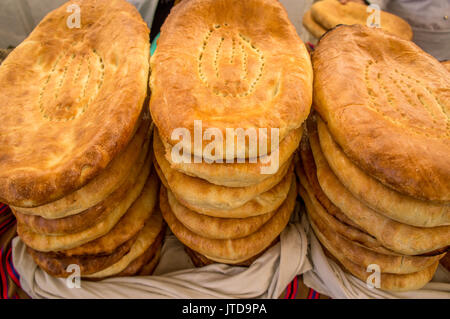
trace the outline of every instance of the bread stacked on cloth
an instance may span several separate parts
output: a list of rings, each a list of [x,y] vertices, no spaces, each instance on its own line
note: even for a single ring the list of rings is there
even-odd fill
[[[302,167],[296,168],[301,182],[300,193],[306,204],[309,220],[316,235],[330,257],[353,275],[364,281],[373,273],[368,267],[378,266],[381,272],[380,288],[384,290],[401,291],[419,289],[432,279],[440,260],[448,250],[450,243],[450,126],[449,122],[450,76],[445,67],[411,42],[403,40],[377,29],[356,25],[338,27],[325,35],[313,55],[314,83],[314,104],[318,114],[308,121],[307,138],[303,139],[301,149]]]
[[[300,142],[303,130],[302,125],[310,110],[312,95],[312,69],[307,51],[279,2],[272,0],[192,0],[182,2],[174,8],[163,25],[156,52],[152,57],[150,86],[152,91],[150,106],[151,114],[156,127],[154,139],[155,166],[163,184],[160,194],[160,206],[163,216],[173,233],[186,246],[196,265],[202,265],[216,262],[229,264],[248,265],[275,242],[287,224],[294,207],[296,195],[296,185],[292,161],[293,155]],[[244,137],[245,143],[239,143],[236,135],[227,136],[227,131],[240,129],[256,131],[255,139]],[[252,150],[250,140],[257,146]],[[199,121],[203,127],[197,130]],[[276,140],[271,137],[277,133]]]
[[[341,24],[351,25],[355,24],[366,25],[376,25],[383,30],[406,40],[411,40],[414,35],[410,26],[406,21],[399,17],[390,13],[381,10],[376,13],[375,8],[369,8],[365,5],[354,2],[350,2],[343,4],[338,0],[322,0],[314,3],[311,8],[304,14],[302,22],[304,27],[316,38],[321,38],[324,33]]]
[[[2,118],[2,132],[0,138],[0,200],[10,205],[18,220],[18,234],[39,266],[53,276],[68,277],[78,266],[82,277],[100,278],[149,272],[157,260],[164,230],[162,218],[156,207],[159,186],[156,173],[152,171],[151,126],[148,113],[143,114],[143,105],[146,100],[149,64],[149,30],[135,8],[124,0],[102,1],[85,0],[66,4],[47,15],[26,40],[9,55],[0,68],[0,94]],[[82,16],[80,28],[69,28],[70,4],[78,4]]]

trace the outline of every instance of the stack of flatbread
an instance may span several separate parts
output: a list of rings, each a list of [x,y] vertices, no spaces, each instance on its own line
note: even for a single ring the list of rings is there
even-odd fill
[[[312,95],[312,69],[307,51],[279,2],[274,0],[192,0],[182,2],[174,8],[163,25],[156,52],[152,57],[150,86],[152,91],[150,109],[156,128],[153,142],[156,168],[163,185],[160,194],[160,207],[164,218],[175,236],[185,245],[195,264],[199,266],[215,262],[240,265],[248,265],[275,242],[287,224],[294,207],[297,190],[292,161],[303,132],[302,125],[310,110]],[[239,144],[237,135],[229,135],[229,131],[240,129],[256,132],[253,139],[249,135]],[[250,139],[256,147],[252,149]]]
[[[365,5],[354,2],[350,2],[343,4],[336,0],[323,0],[314,3],[311,8],[304,14],[302,22],[304,27],[316,38],[321,38],[327,31],[332,29],[338,25],[343,24],[350,25],[357,24],[369,26],[375,26],[383,30],[406,40],[411,40],[414,35],[410,26],[406,21],[399,17],[390,13],[380,10],[375,10],[375,8],[369,8]]]
[[[302,166],[296,169],[301,182],[300,193],[306,204],[309,220],[316,235],[330,257],[346,270],[363,281],[375,279],[372,271],[379,271],[380,289],[398,291],[419,289],[432,279],[440,261],[445,255],[450,244],[450,125],[449,120],[450,76],[445,67],[410,41],[402,40],[380,30],[357,25],[338,27],[323,37],[313,56],[314,82],[314,106],[318,114],[308,119],[307,138],[303,139],[301,149]]]
[[[2,117],[2,131],[0,137],[0,200],[10,205],[18,220],[18,234],[39,266],[53,276],[66,277],[78,269],[82,277],[101,278],[151,272],[158,260],[164,229],[163,219],[156,206],[159,187],[157,176],[152,170],[151,123],[149,114],[142,111],[146,99],[149,67],[149,30],[135,8],[123,0],[86,1],[78,2],[82,16],[80,27],[71,28],[69,3],[48,14],[25,41],[10,54],[0,68],[0,94]]]

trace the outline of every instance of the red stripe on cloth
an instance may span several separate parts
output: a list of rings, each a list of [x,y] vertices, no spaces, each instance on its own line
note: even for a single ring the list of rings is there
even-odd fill
[[[284,298],[285,299],[290,299],[290,296],[292,288],[292,282],[288,285],[286,294]]]
[[[12,262],[12,248],[10,247],[6,255],[6,265],[7,271],[9,275],[15,284],[19,287],[21,287],[19,277],[16,271]]]
[[[8,208],[10,208],[6,205],[2,206],[0,206],[0,214],[2,214],[7,211],[8,211]]]
[[[291,299],[296,299],[298,288],[299,283],[297,275],[294,279],[294,284],[293,282],[294,289]]]
[[[11,217],[13,218],[11,218],[7,220],[3,223],[0,226],[0,235],[1,235],[13,226],[16,222],[15,218]]]
[[[1,289],[1,299],[8,299],[8,286],[7,277],[3,267],[4,253],[3,249],[0,249],[0,269]]]
[[[314,299],[312,298],[314,290],[310,288],[309,291],[307,299]]]

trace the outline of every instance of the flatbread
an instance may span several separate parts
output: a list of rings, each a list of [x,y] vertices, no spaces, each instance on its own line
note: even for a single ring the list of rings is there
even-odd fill
[[[302,169],[297,171],[302,187],[299,187],[299,194],[304,200],[310,202],[316,214],[320,215],[322,219],[326,220],[329,225],[333,230],[333,231],[342,235],[355,242],[360,243],[368,247],[381,251],[388,252],[377,239],[364,231],[340,220],[337,215],[328,210],[329,207],[334,207],[334,205],[327,206],[323,206],[322,201],[318,198],[322,198],[323,192],[320,190],[312,186]],[[306,195],[309,198],[305,199]]]
[[[261,194],[239,207],[231,209],[216,209],[218,208],[211,209],[193,205],[187,202],[179,195],[172,193],[179,202],[184,206],[200,214],[213,217],[222,218],[246,218],[258,216],[270,213],[280,207],[285,200],[289,192],[293,173],[292,164],[290,169],[280,182],[276,186]],[[155,169],[158,173],[163,185],[167,188],[169,188],[169,186],[157,163],[155,163]]]
[[[157,251],[152,259],[145,265],[139,270],[138,275],[141,276],[148,276],[152,275],[154,271],[158,265],[159,261],[160,261],[161,253],[162,248],[160,247]]]
[[[149,155],[136,181],[130,183],[125,189],[128,189],[122,201],[118,202],[115,206],[108,208],[111,210],[107,217],[103,220],[82,232],[60,236],[48,236],[36,233],[31,230],[25,225],[18,223],[17,228],[18,234],[27,246],[39,251],[57,251],[70,249],[77,247],[101,237],[107,234],[119,221],[140,194],[149,175],[151,166],[151,154]]]
[[[168,201],[171,209],[177,220],[194,233],[206,238],[215,239],[235,239],[245,237],[255,232],[259,229],[274,215],[276,211],[261,215],[247,218],[222,218],[212,217],[200,214],[185,207],[177,201],[173,194],[167,189],[168,197]]]
[[[450,73],[450,60],[446,61],[442,62],[442,63]]]
[[[338,0],[322,0],[314,3],[311,8],[312,17],[319,25],[328,30],[333,28],[341,24],[352,25],[357,24],[362,25],[366,25],[369,23],[376,23],[376,21],[371,21],[370,18],[373,12],[369,11],[366,5],[354,2],[349,2],[345,4],[341,4]],[[412,40],[413,34],[411,26],[403,19],[393,14],[380,10],[379,14],[380,20],[379,22],[381,29],[400,38],[407,40]]]
[[[299,128],[309,114],[312,97],[312,71],[308,52],[289,19],[286,11],[278,1],[256,0],[192,0],[182,2],[172,9],[162,28],[157,50],[151,59],[151,70],[150,87],[152,92],[150,104],[151,113],[162,139],[172,145],[178,144],[178,140],[172,139],[172,134],[176,128],[186,129],[190,134],[193,146],[194,130],[194,120],[202,120],[202,129],[214,128],[220,130],[225,138],[227,128],[236,128],[253,129],[267,128],[269,136],[272,128],[278,128],[280,142],[293,130]],[[206,156],[192,146],[191,153],[199,157]],[[240,149],[249,157],[248,145]],[[267,149],[258,151],[259,156],[266,155],[269,148]],[[210,142],[203,140],[203,148]],[[224,137],[223,146],[224,151],[226,142]],[[260,135],[256,141],[261,142]],[[238,157],[236,151],[233,157]]]
[[[111,210],[107,208],[113,206],[118,202],[122,200],[126,193],[131,182],[135,181],[138,175],[141,171],[147,157],[148,151],[148,144],[145,144],[138,159],[130,169],[126,178],[119,187],[97,204],[80,213],[57,219],[47,219],[36,215],[27,215],[13,210],[18,222],[24,224],[34,232],[46,235],[62,235],[80,232],[88,228],[106,218]]]
[[[120,152],[124,150],[134,135],[146,95],[149,71],[149,29],[134,6],[122,0],[77,1],[82,17],[80,27],[69,29],[67,24],[73,12],[68,8],[73,2],[68,2],[48,14],[25,40],[5,59],[0,68],[0,97],[2,118],[0,144],[0,201],[18,207],[34,207],[53,202],[78,190],[100,174]]]
[[[320,39],[321,37],[327,30],[314,20],[311,13],[311,10],[307,10],[303,16],[302,23],[303,25],[315,38]]]
[[[96,273],[87,275],[82,277],[97,279],[109,277],[117,274],[121,272],[127,268],[129,264],[144,253],[158,238],[160,236],[164,226],[164,223],[160,212],[156,211],[148,220],[145,225],[139,233],[137,238],[135,242],[128,253],[122,257],[119,261],[107,268],[100,271]]]
[[[294,178],[288,197],[285,202],[278,210],[272,218],[267,222],[256,232],[244,238],[223,240],[219,239],[208,239],[192,232],[177,220],[170,208],[167,197],[167,191],[165,187],[161,187],[160,198],[160,206],[163,216],[169,227],[177,238],[185,245],[210,259],[220,262],[226,261],[228,263],[238,264],[256,255],[269,246],[272,242],[283,230],[287,224],[294,208],[296,195],[296,185]]]
[[[221,262],[210,259],[207,257],[193,250],[186,246],[184,247],[187,254],[188,254],[192,261],[195,267],[197,267],[197,268],[206,266],[217,263],[225,263],[225,264],[229,263],[235,266],[248,267],[252,265],[255,260],[256,260],[265,253],[265,252],[279,241],[279,238],[277,237],[270,246],[260,253],[244,261],[234,265],[233,261],[222,260]]]
[[[122,185],[132,169],[135,166],[143,152],[148,148],[148,143],[150,138],[149,133],[150,121],[143,119],[135,135],[125,150],[112,160],[110,164],[91,181],[83,187],[72,193],[56,201],[40,206],[29,208],[18,207],[12,206],[13,209],[23,215],[28,215],[40,217],[51,220],[72,216],[83,212],[96,205],[102,201]]]
[[[113,277],[120,277],[133,276],[137,274],[141,269],[156,257],[156,254],[161,250],[165,233],[165,227],[163,227],[155,240],[145,252],[141,255],[135,259],[122,271]]]
[[[450,202],[450,124],[449,120],[450,82],[450,75],[441,63],[411,42],[399,39],[380,30],[358,25],[340,26],[330,31],[322,38],[313,55],[314,75],[314,106],[327,125],[333,138],[342,149],[346,156],[366,173],[387,186],[403,194],[423,200]]]
[[[184,174],[203,179],[213,184],[230,187],[245,187],[257,184],[262,182],[273,174],[262,173],[264,168],[267,169],[271,167],[272,161],[268,159],[269,154],[262,158],[257,158],[255,163],[250,163],[248,158],[245,163],[226,163],[226,159],[221,163],[208,163],[204,161],[200,163],[195,163],[192,155],[182,157],[187,163],[175,163],[172,159],[172,147],[163,141],[166,150],[165,155],[166,160],[170,163],[171,167]],[[298,147],[303,133],[303,125],[299,128],[291,131],[287,137],[280,142],[278,151],[278,155],[272,154],[278,157],[278,166],[281,167],[291,159],[292,155]]]
[[[259,195],[271,189],[281,181],[289,169],[290,161],[289,161],[279,168],[277,173],[271,176],[258,184],[247,187],[228,187],[212,184],[202,179],[185,175],[170,167],[169,162],[165,159],[164,152],[164,148],[161,141],[155,134],[153,146],[156,162],[162,175],[161,178],[165,180],[168,186],[180,202],[192,209],[198,211],[200,207],[206,210],[225,209],[229,210],[242,206]]]
[[[444,226],[429,228],[421,228],[400,223],[386,217],[378,213],[362,203],[349,192],[340,182],[328,165],[320,148],[317,133],[310,132],[310,142],[317,168],[317,177],[321,187],[324,192],[330,200],[335,205],[355,223],[382,243],[384,247],[396,252],[406,255],[419,255],[444,249],[450,245],[450,226]]]
[[[406,274],[398,274],[380,273],[380,289],[388,291],[398,291],[396,292],[416,290],[423,288],[433,277],[440,262],[437,262],[427,268],[418,272]],[[310,223],[320,241],[333,256],[340,266],[356,277],[365,282],[367,282],[368,277],[374,272],[367,272],[365,268],[358,265],[352,262],[336,250],[335,251],[322,234],[317,229],[313,222]]]
[[[348,159],[332,138],[324,122],[319,118],[317,118],[317,128],[321,147],[324,155],[330,167],[343,185],[356,197],[375,210],[389,218],[393,219],[399,222],[420,227],[432,227],[450,225],[450,205],[438,204],[428,201],[419,200],[399,193],[385,186],[375,179],[365,173],[351,161]]]
[[[59,251],[60,254],[68,256],[81,255],[87,255],[108,254],[137,234],[143,227],[145,223],[153,213],[156,207],[158,201],[159,189],[159,184],[157,176],[155,172],[152,172],[147,180],[141,193],[125,214],[113,228],[105,235],[101,237],[80,246],[67,250]]]
[[[375,264],[379,266],[382,273],[400,274],[406,274],[413,273],[424,270],[439,261],[446,253],[434,256],[408,256],[371,249],[360,243],[354,242],[348,239],[344,236],[334,231],[327,222],[327,219],[321,218],[321,214],[318,214],[307,192],[303,189],[300,190],[305,202],[307,209],[309,218],[326,241],[328,245],[333,246],[334,250],[338,250],[346,258],[356,264],[365,268],[371,265]]]
[[[70,265],[78,265],[81,274],[89,274],[94,273],[106,268],[115,263],[119,260],[130,250],[136,239],[136,236],[135,236],[120,246],[110,254],[106,255],[75,256],[68,257],[59,255],[52,253],[40,252],[28,247],[27,248],[28,252],[39,267],[52,276],[57,277],[66,278],[73,273],[68,271]]]

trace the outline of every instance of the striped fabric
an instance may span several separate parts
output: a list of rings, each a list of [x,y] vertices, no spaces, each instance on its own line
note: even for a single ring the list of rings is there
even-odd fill
[[[15,236],[15,230],[16,220],[8,206],[0,203],[0,280],[0,299],[18,299],[19,297],[17,292],[17,288],[20,288],[20,277],[14,267],[12,261],[11,239]]]

